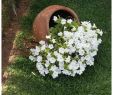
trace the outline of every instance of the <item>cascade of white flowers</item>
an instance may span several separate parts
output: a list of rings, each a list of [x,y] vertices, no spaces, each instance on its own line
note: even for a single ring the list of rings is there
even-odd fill
[[[59,17],[54,16],[53,19],[56,23],[63,27],[63,31],[62,29],[58,29],[62,31],[58,31],[54,33],[50,32],[50,34],[45,37],[48,39],[48,43],[47,43],[44,41],[40,41],[36,48],[30,49],[31,53],[31,54],[29,57],[30,60],[34,62],[36,62],[36,67],[40,74],[44,76],[47,74],[49,74],[54,78],[58,77],[59,74],[63,74],[71,76],[73,76],[73,78],[76,74],[81,75],[84,71],[87,65],[92,66],[90,65],[94,65],[94,56],[97,55],[98,47],[99,45],[102,41],[100,37],[101,37],[103,33],[102,30],[98,29],[97,28],[95,24],[92,25],[90,22],[86,21],[81,22],[81,23],[79,26],[75,21],[71,19],[57,18]],[[56,29],[56,27],[53,28]],[[67,26],[68,24],[68,28]]]

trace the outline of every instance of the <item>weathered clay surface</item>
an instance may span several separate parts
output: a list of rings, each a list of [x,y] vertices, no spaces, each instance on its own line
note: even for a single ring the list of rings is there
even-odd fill
[[[49,22],[52,15],[52,14],[56,12],[56,11],[63,10],[69,13],[72,17],[76,19],[79,24],[79,20],[75,12],[71,9],[67,7],[59,5],[53,5],[51,6],[50,6],[41,11],[35,19],[33,25],[33,33],[37,41],[44,40],[46,40],[46,35],[49,34]]]

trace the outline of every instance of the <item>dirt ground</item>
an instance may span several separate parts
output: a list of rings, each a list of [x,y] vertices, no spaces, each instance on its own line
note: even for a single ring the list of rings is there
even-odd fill
[[[19,23],[19,18],[27,14],[28,4],[29,6],[29,0],[20,0],[19,6],[16,11],[17,11],[17,16],[14,15],[12,18],[11,22],[7,30],[6,32],[5,30],[5,34],[2,38],[2,80],[3,82],[7,79],[8,75],[8,73],[6,72],[4,72],[4,69],[8,66],[9,62],[9,59],[10,53],[13,47],[13,43],[15,38],[16,33],[21,30]]]

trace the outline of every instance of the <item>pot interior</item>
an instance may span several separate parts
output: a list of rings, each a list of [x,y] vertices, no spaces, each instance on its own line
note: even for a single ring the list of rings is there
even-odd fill
[[[57,24],[53,21],[53,17],[55,16],[59,16],[63,18],[68,19],[70,18],[73,19],[73,16],[68,12],[64,10],[59,10],[55,12],[54,12],[51,17],[49,23],[49,28],[52,27],[53,27]]]

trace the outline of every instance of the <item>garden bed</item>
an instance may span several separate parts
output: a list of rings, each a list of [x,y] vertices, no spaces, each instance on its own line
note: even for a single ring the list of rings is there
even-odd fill
[[[24,17],[22,25],[23,29],[23,32],[20,32],[19,37],[17,36],[15,40],[16,40],[16,47],[18,47],[19,51],[23,51],[28,51],[24,53],[26,54],[25,55],[20,53],[18,57],[16,57],[15,61],[7,69],[8,74],[9,72],[9,77],[7,81],[5,83],[3,87],[3,94],[6,95],[14,95],[12,94],[21,95],[71,95],[75,95],[73,94],[80,95],[106,95],[110,95],[111,93],[111,37],[111,25],[110,9],[111,4],[109,0],[102,0],[98,1],[98,0],[93,1],[89,0],[86,1],[82,0],[78,1],[74,1],[66,0],[68,1],[62,0],[64,1],[58,0],[54,1],[49,0],[49,1],[42,0],[37,2],[37,0],[33,0],[31,6],[28,16]],[[87,70],[81,76],[71,77],[60,75],[58,79],[53,80],[50,76],[42,77],[38,72],[36,69],[35,64],[29,60],[28,59],[29,54],[29,50],[32,46],[33,48],[35,44],[34,38],[33,39],[31,33],[25,34],[23,33],[31,31],[33,21],[37,14],[37,12],[40,12],[41,10],[49,5],[53,5],[51,4],[61,4],[69,7],[75,10],[76,11],[77,9],[77,14],[79,14],[79,18],[81,18],[81,20],[91,20],[97,24],[104,32],[102,40],[103,40],[102,44],[100,45],[98,55],[96,56],[95,65],[91,67],[87,67]],[[16,50],[16,52],[14,54],[18,52]],[[20,43],[23,42],[25,43]]]

